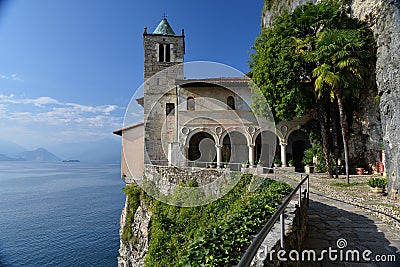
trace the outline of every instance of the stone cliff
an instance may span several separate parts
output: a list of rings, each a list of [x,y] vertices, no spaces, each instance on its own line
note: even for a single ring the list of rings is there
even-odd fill
[[[134,215],[134,220],[130,226],[132,230],[132,236],[135,237],[128,241],[123,240],[122,236],[122,232],[127,222],[127,216],[129,216],[127,208],[128,204],[128,195],[127,197],[125,205],[122,211],[120,222],[121,227],[120,230],[120,245],[118,261],[118,267],[125,267],[134,266],[139,267],[144,266],[144,258],[148,250],[149,242],[149,231],[151,216],[151,211],[149,211],[145,204],[141,201]]]
[[[400,6],[400,1],[396,0],[394,1],[382,1],[378,14],[375,30],[378,48],[377,52],[376,73],[376,77],[380,101],[380,110],[382,119],[383,139],[385,144],[386,166],[386,171],[389,178],[388,180],[389,192],[392,197],[398,197],[398,191],[400,187],[400,74],[399,70],[400,66],[400,16],[399,12]]]
[[[400,0],[351,0],[349,4],[354,17],[367,22],[368,26],[372,29],[377,45],[375,71],[375,77],[371,77],[371,86],[369,90],[362,93],[360,106],[353,116],[350,141],[350,154],[354,164],[362,164],[362,158],[369,162],[377,161],[377,151],[381,149],[382,138],[385,146],[386,166],[386,172],[389,177],[388,181],[389,193],[392,197],[397,197],[400,186],[400,76],[399,68],[400,62],[400,21]],[[318,0],[267,0],[264,8],[262,20],[265,27],[269,26],[276,16],[285,10],[291,11],[297,7],[307,2],[316,3]]]

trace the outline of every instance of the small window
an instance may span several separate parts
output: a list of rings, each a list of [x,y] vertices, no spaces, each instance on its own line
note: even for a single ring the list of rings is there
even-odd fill
[[[187,100],[187,110],[195,110],[195,102],[193,97],[188,97]]]
[[[227,103],[228,109],[235,110],[235,101],[233,96],[229,96],[227,99]]]
[[[164,46],[163,44],[159,44],[159,62],[164,62]]]
[[[165,60],[166,62],[170,62],[170,44],[168,44],[166,45],[165,54]]]
[[[163,44],[159,43],[158,46],[158,61],[161,62],[170,62],[171,60],[171,44]]]
[[[174,115],[174,111],[175,105],[174,103],[166,103],[166,113],[167,117],[171,112],[172,114],[170,115]]]

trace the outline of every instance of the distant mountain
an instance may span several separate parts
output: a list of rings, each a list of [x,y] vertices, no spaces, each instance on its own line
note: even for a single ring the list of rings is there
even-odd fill
[[[6,156],[8,155],[0,154],[0,161],[22,161],[24,160],[20,158],[16,159],[18,158],[13,158]]]
[[[11,160],[42,161],[60,161],[63,159],[71,159],[78,160],[82,162],[105,163],[120,163],[121,157],[121,139],[117,138],[105,138],[105,139],[89,142],[64,143],[55,145],[51,145],[31,151],[27,151],[22,147],[14,143],[0,140],[0,154],[4,155],[0,157],[0,161]]]
[[[24,151],[22,154],[21,158],[28,161],[48,161],[46,162],[53,161],[61,161],[61,159],[56,156],[52,153],[43,148],[38,148],[38,149],[30,151]]]
[[[67,159],[77,159],[83,162],[110,163],[120,163],[121,155],[121,141],[116,138],[107,138],[101,140],[89,142],[64,143],[59,145],[49,146],[49,149],[61,157]]]
[[[16,158],[20,156],[22,152],[26,151],[26,149],[19,145],[10,141],[0,140],[0,154],[7,155],[7,156],[12,158]]]

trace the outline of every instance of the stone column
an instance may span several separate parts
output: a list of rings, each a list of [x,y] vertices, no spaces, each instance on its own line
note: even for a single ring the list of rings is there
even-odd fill
[[[189,146],[185,146],[184,149],[184,153],[186,164],[186,166],[188,166],[189,154]]]
[[[249,163],[250,167],[254,165],[254,148],[255,146],[251,144],[251,145],[248,146],[249,150]]]
[[[287,166],[286,155],[286,149],[287,143],[280,142],[281,150],[281,157],[282,167],[286,167]]]
[[[220,145],[215,145],[217,154],[217,167],[220,168],[221,168],[222,154],[222,146]]]
[[[169,143],[168,148],[168,166],[172,166],[173,148],[173,143]]]

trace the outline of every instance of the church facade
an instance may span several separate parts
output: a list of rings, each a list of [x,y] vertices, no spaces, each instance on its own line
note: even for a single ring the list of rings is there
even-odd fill
[[[185,78],[186,67],[184,63],[185,49],[185,37],[183,29],[180,35],[176,34],[165,17],[157,28],[150,34],[145,27],[143,35],[144,53],[144,95],[136,101],[143,107],[144,122],[126,126],[114,133],[122,136],[122,176],[127,177],[141,177],[145,164],[220,168],[227,165],[234,169],[240,169],[240,165],[245,162],[252,166],[259,164],[270,168],[274,160],[279,160],[284,168],[288,164],[288,160],[292,160],[297,170],[301,169],[304,150],[311,146],[305,133],[300,128],[306,122],[305,118],[279,122],[277,125],[271,120],[255,115],[252,105],[254,95],[250,79],[244,76],[233,77]]]

